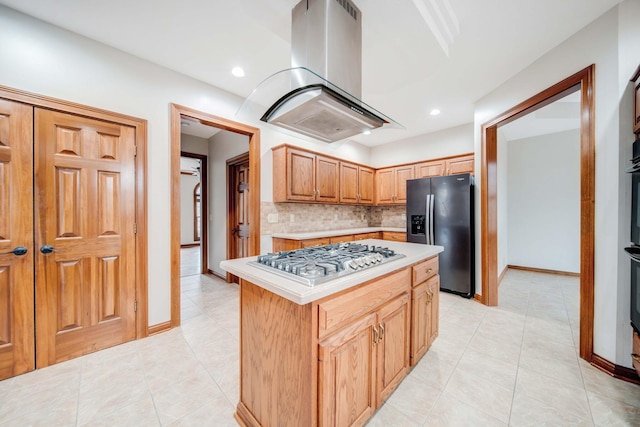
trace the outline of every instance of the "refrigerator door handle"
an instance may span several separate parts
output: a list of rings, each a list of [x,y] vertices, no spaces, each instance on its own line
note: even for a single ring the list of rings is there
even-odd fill
[[[431,195],[427,194],[426,198],[425,209],[425,217],[424,230],[426,242],[425,243],[429,245],[431,244],[430,239],[429,231],[430,217],[430,199]]]
[[[429,239],[430,243],[429,244],[433,245],[435,244],[434,237],[434,226],[433,222],[434,218],[434,209],[435,195],[431,193],[430,197],[429,214]]]

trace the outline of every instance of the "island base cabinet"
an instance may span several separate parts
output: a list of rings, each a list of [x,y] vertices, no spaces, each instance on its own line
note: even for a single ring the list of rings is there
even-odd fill
[[[410,323],[409,294],[405,293],[382,307],[376,312],[364,317],[338,332],[319,344],[319,425],[329,427],[362,426],[397,387],[409,371],[409,331]]]
[[[236,420],[243,426],[282,427],[315,426],[317,374],[315,360],[317,360],[317,343],[312,340],[312,332],[314,324],[311,304],[299,305],[272,293],[245,280],[241,280],[240,287],[240,399],[235,416]]]
[[[428,350],[438,334],[439,308],[439,274],[415,287],[412,291],[412,328],[411,351],[411,366],[415,365]]]
[[[319,345],[319,425],[328,427],[349,426],[363,426],[374,412],[376,407],[375,394],[376,353],[374,349],[376,337],[375,331],[377,327],[377,314],[371,314],[339,332]]]

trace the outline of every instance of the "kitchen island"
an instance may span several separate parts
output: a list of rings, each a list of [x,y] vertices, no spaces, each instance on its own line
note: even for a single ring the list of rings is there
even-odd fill
[[[376,240],[362,240],[361,244],[388,247],[404,257],[310,287],[250,264],[256,257],[223,261],[220,267],[240,278],[240,399],[235,416],[242,426],[336,426],[364,424],[393,391],[428,348],[437,335],[439,277],[438,272],[438,253],[442,252],[443,247]]]

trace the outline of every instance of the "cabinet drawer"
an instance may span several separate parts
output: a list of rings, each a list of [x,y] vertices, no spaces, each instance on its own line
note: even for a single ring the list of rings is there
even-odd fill
[[[327,245],[331,243],[331,239],[328,237],[324,238],[320,238],[303,240],[301,242],[301,247],[304,248],[316,246],[320,246]]]
[[[632,362],[633,366],[638,374],[640,374],[640,337],[634,330],[633,335],[632,358]]]
[[[414,266],[413,267],[413,287],[425,281],[431,277],[438,274],[439,259],[438,256],[435,256]]]
[[[338,236],[332,237],[331,236],[330,241],[333,245],[335,243],[350,242],[354,240],[354,236],[352,235],[344,235],[342,236]]]
[[[348,321],[362,316],[398,295],[409,290],[411,277],[410,269],[406,268],[402,270],[371,282],[350,292],[320,303],[318,307],[318,317],[319,339],[323,339],[329,334],[346,325]]]
[[[396,232],[391,232],[383,231],[382,234],[382,239],[385,240],[397,241],[402,242],[406,242],[406,233]]]
[[[373,239],[380,239],[380,232],[369,232],[371,233],[366,233],[358,234],[354,235],[354,240],[358,240]]]

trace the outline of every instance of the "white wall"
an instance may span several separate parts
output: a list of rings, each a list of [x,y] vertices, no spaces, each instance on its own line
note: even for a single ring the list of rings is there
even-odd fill
[[[423,160],[450,156],[474,152],[473,123],[467,124],[432,133],[410,138],[396,142],[371,148],[371,159],[369,164],[375,168],[406,163],[410,163]]]
[[[204,155],[208,155],[208,144],[209,140],[207,139],[191,135],[181,134],[181,150],[188,153]]]
[[[209,269],[221,275],[226,276],[226,272],[219,267],[220,261],[227,259],[227,176],[226,161],[248,151],[249,145],[249,140],[248,136],[226,131],[221,131],[213,136],[209,141],[209,214]]]
[[[507,172],[508,182],[508,264],[513,265],[577,273],[580,271],[580,133],[577,129],[557,133],[509,141]]]
[[[181,217],[180,226],[180,241],[181,245],[197,243],[200,242],[194,240],[194,188],[200,181],[198,176],[181,174],[180,177],[180,203],[181,209],[180,213]]]
[[[630,366],[631,330],[628,324],[629,296],[628,288],[629,272],[629,261],[625,259],[622,250],[629,233],[628,219],[629,199],[626,193],[628,177],[623,177],[624,158],[628,156],[632,125],[626,113],[621,114],[620,108],[629,109],[633,106],[626,98],[631,87],[627,82],[633,72],[632,64],[637,64],[640,53],[640,33],[637,28],[640,12],[637,0],[626,0],[537,60],[504,84],[477,102],[474,122],[475,150],[478,155],[481,151],[481,125],[521,102],[593,63],[596,63],[595,90],[596,177],[595,208],[595,282],[594,349],[595,353],[617,364]],[[478,267],[477,278],[481,278],[480,264],[481,252],[479,230],[477,241]],[[480,156],[476,155],[476,169],[479,170]],[[481,188],[477,184],[476,195],[479,200]],[[480,223],[479,209],[476,220]],[[479,281],[476,288],[482,290]]]

